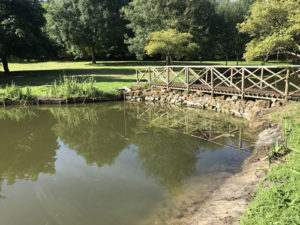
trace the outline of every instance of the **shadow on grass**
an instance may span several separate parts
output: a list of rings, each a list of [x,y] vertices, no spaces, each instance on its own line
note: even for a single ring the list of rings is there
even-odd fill
[[[108,61],[104,62],[99,62],[96,64],[86,64],[86,65],[103,67],[104,66],[110,66],[108,67],[119,66],[137,67],[152,66],[166,66],[166,63],[163,61],[118,61],[120,62],[114,61]],[[173,65],[201,65],[201,63],[196,61],[175,61],[174,60]]]
[[[7,84],[15,83],[16,85],[27,86],[37,86],[50,84],[64,76],[72,76],[84,78],[88,77],[93,76],[97,82],[120,82],[118,81],[127,82],[131,82],[134,80],[131,75],[135,74],[135,69],[115,69],[106,68],[102,69],[77,69],[55,70],[48,70],[26,71],[18,71],[12,72],[7,75],[0,71],[0,85],[3,86]]]

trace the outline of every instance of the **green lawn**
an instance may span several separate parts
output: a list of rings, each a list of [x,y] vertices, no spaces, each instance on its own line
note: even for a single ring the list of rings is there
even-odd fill
[[[260,184],[258,189],[258,193],[244,214],[241,221],[241,225],[271,225],[275,224],[282,225],[293,225],[300,224],[300,120],[299,116],[300,108],[300,103],[294,103],[287,106],[282,110],[269,116],[269,119],[275,121],[281,125],[283,129],[284,137],[286,140],[286,144],[285,148],[288,153],[283,159],[286,162],[282,162],[274,166]]]
[[[49,84],[50,86],[56,80],[65,75],[67,76],[84,77],[89,77],[93,76],[96,81],[95,87],[107,93],[112,93],[115,89],[120,88],[125,86],[129,87],[134,85],[136,81],[135,76],[135,70],[137,67],[154,66],[161,66],[165,65],[165,61],[100,61],[95,64],[91,64],[90,62],[82,61],[78,62],[62,61],[38,62],[17,61],[15,62],[10,62],[9,65],[11,71],[11,75],[5,75],[1,66],[0,69],[0,86],[1,84],[0,92],[3,91],[3,87],[8,84],[14,83],[19,86],[31,87],[33,95],[40,96],[46,95]],[[207,61],[203,62],[195,61],[176,61],[173,65],[225,65],[225,61]],[[243,62],[238,65],[261,65],[261,61],[259,61],[249,63]],[[289,64],[285,62],[269,62],[268,65]],[[236,61],[230,61],[228,65],[236,65]]]

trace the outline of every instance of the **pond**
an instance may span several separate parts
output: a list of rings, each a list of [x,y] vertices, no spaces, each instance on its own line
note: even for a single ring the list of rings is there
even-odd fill
[[[247,127],[247,123],[243,120],[197,109],[186,109],[178,107],[149,104],[135,104],[119,102],[88,105],[70,106],[7,108],[0,108],[0,225],[7,225],[103,225],[184,224],[185,219],[197,212],[201,204],[224,180],[240,170],[243,162],[251,153],[254,135]]]

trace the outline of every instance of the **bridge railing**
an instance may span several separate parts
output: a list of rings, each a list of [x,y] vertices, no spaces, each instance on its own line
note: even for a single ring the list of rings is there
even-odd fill
[[[150,87],[164,87],[172,89],[191,90],[201,90],[205,92],[209,92],[213,95],[215,93],[230,93],[241,96],[241,98],[254,96],[257,94],[266,94],[266,92],[271,99],[272,97],[289,99],[295,96],[300,96],[300,66],[166,66],[162,67],[137,68],[136,73],[137,83],[148,82]]]

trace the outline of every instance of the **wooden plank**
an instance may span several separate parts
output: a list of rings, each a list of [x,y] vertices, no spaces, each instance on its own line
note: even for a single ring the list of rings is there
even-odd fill
[[[208,86],[209,86],[208,82],[207,81],[207,72],[206,70],[203,74],[202,72],[202,75],[197,74],[193,69],[189,68],[189,70],[194,76],[195,78],[196,76],[196,80],[195,80],[189,84],[191,85],[197,81],[199,80],[200,82]],[[205,74],[206,76],[206,80],[202,79],[202,78]]]
[[[235,84],[231,83],[230,84],[230,80],[225,77],[225,76],[215,69],[213,69],[217,74],[218,75],[217,78],[219,75],[219,79],[220,77],[222,81],[222,79],[227,81],[228,82],[229,82],[229,85],[226,85],[230,87],[232,86],[238,90],[240,90]],[[220,85],[216,85],[216,87],[218,86]]]
[[[288,100],[289,98],[289,89],[290,83],[289,85],[290,77],[290,69],[287,69],[286,78],[285,93],[285,100]]]
[[[149,80],[148,79],[149,85],[150,89],[151,87],[151,81],[152,83],[151,74],[151,70],[152,69],[148,68]]]
[[[189,67],[186,67],[185,70],[185,75],[187,88],[187,92],[189,92],[189,84],[190,86],[189,81]]]
[[[245,90],[245,68],[242,68],[242,79],[241,94],[241,99],[244,100]]]
[[[205,92],[215,93],[229,95],[241,95],[241,90],[238,85],[243,82],[242,87],[244,84],[244,89],[243,93],[249,97],[271,99],[281,99],[286,97],[286,87],[283,91],[275,86],[284,80],[289,83],[288,90],[288,96],[294,99],[298,98],[300,101],[300,86],[290,80],[286,80],[286,75],[282,76],[284,71],[290,70],[290,74],[289,77],[299,75],[300,71],[300,66],[246,66],[248,67],[240,66],[236,67],[228,66],[184,66],[186,67],[178,66],[170,66],[172,67],[149,67],[148,70],[143,68],[136,68],[136,77],[138,84],[142,82],[143,79],[147,79],[150,85],[151,86],[162,87],[166,87],[168,86],[173,89],[186,90],[201,90]],[[240,74],[243,76],[242,71],[244,71],[244,79],[237,81],[232,77]],[[166,74],[167,68],[175,75],[172,80],[169,73],[169,80],[167,79]],[[268,71],[271,75],[264,79],[264,71]],[[245,89],[246,81],[253,84]],[[172,70],[180,67],[181,71],[179,73]],[[187,69],[194,77],[190,79],[190,73],[187,77]],[[183,71],[185,71],[185,78],[180,77]],[[208,71],[211,71],[209,82],[208,75]],[[182,82],[173,82],[177,78]],[[276,68],[280,70],[279,72],[272,70]],[[230,72],[230,77],[226,76],[228,72]],[[202,84],[195,84],[197,80]],[[239,88],[239,94],[237,90],[234,85]],[[256,73],[260,70],[260,74]],[[277,80],[273,81],[274,77]]]
[[[138,71],[140,69],[136,69],[136,74],[137,84],[141,83],[140,82],[139,80]]]
[[[260,83],[260,89],[263,89],[263,82],[262,81],[264,77],[264,70],[265,69],[261,68],[261,72]]]
[[[272,86],[263,79],[262,82],[267,86],[268,86],[279,93],[283,95],[285,94],[278,89]],[[253,74],[252,74],[255,78],[260,79],[257,75]],[[245,70],[248,72],[250,71],[245,68],[242,69]]]
[[[169,83],[170,85],[169,76],[169,68],[166,68],[167,84],[167,89],[169,89]]]
[[[213,98],[214,94],[214,74],[212,66],[210,69],[211,73],[211,95]]]
[[[175,75],[175,76],[171,78],[170,83],[171,83],[177,78],[178,78],[184,83],[185,82],[180,76],[180,75],[184,70],[185,72],[185,68],[182,69],[182,71],[181,69],[179,73],[175,73],[171,68],[169,68],[171,73]]]

